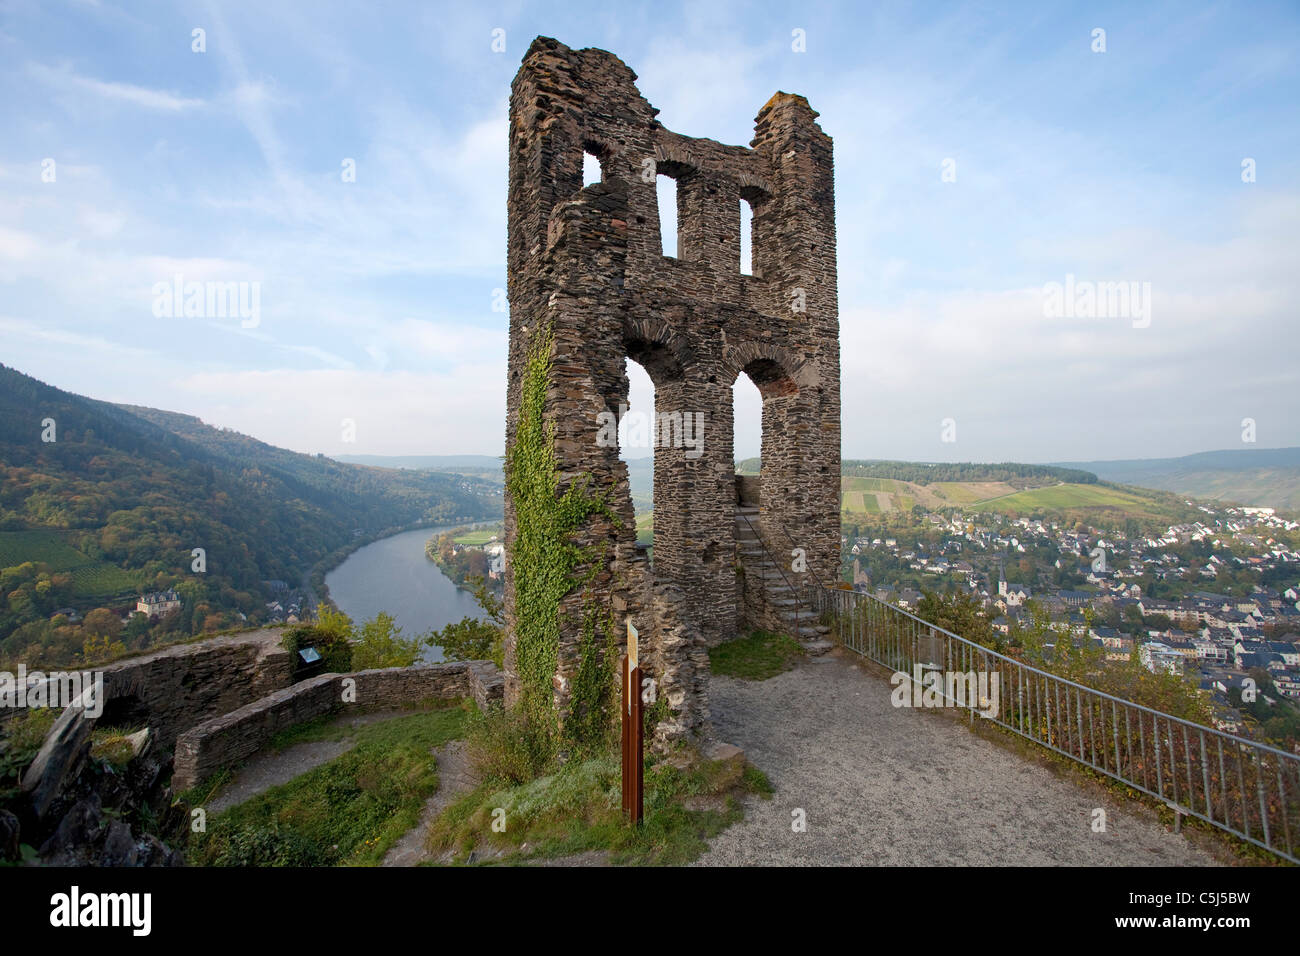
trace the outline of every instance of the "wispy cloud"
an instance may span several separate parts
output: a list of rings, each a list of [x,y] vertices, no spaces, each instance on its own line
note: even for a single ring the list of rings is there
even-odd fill
[[[32,75],[58,93],[75,96],[87,96],[165,112],[181,112],[202,107],[205,102],[201,99],[181,96],[171,92],[119,82],[100,80],[80,75],[69,66],[51,67],[38,63],[29,63],[28,70]]]

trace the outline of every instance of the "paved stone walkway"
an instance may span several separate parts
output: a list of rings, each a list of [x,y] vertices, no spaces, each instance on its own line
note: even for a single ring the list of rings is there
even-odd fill
[[[1066,778],[996,742],[981,738],[949,715],[891,706],[888,680],[863,669],[851,652],[842,651],[801,661],[794,670],[759,683],[714,676],[709,687],[712,718],[718,739],[741,746],[751,762],[767,773],[777,791],[771,801],[747,797],[745,820],[719,835],[696,865],[1213,865],[1217,861],[1198,845],[1163,828],[1150,811],[1108,796],[1100,787]],[[1107,833],[1093,833],[1090,826],[1094,807],[1107,810]],[[792,832],[792,810],[806,812],[807,832]]]

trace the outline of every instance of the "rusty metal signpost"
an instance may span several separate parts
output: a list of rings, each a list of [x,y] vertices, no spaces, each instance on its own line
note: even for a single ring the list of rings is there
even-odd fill
[[[634,825],[640,825],[643,815],[643,728],[641,686],[641,673],[638,654],[637,631],[629,618],[627,625],[627,653],[622,662],[623,679],[622,734],[622,807]]]

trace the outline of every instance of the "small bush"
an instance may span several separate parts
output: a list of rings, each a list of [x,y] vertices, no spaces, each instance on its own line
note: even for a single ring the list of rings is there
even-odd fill
[[[134,747],[129,737],[143,728],[126,728],[96,727],[92,732],[91,755],[117,768],[124,768],[134,756]]]
[[[494,704],[485,712],[478,712],[469,719],[466,737],[467,754],[473,766],[483,780],[517,785],[533,780],[548,770],[552,764],[555,746],[545,722],[528,720],[522,709],[506,710],[499,704]]]
[[[408,639],[402,637],[402,629],[388,613],[382,612],[362,625],[359,636],[352,646],[351,655],[351,668],[359,670],[412,666],[419,659],[422,640],[418,638]]]
[[[352,639],[354,630],[351,620],[344,614],[334,611],[322,604],[317,608],[317,622],[313,625],[296,626],[285,631],[281,639],[281,644],[294,660],[296,672],[305,669],[296,652],[304,648],[314,647],[322,658],[317,667],[323,672],[346,673],[352,671]]]
[[[35,757],[60,712],[54,708],[34,708],[21,711],[0,724],[0,803],[14,795],[23,772]]]

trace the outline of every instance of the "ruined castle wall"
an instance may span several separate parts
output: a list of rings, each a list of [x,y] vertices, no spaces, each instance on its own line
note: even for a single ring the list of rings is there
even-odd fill
[[[103,674],[104,700],[102,721],[118,725],[147,724],[155,742],[168,747],[183,730],[209,717],[225,713],[291,683],[294,663],[280,644],[281,632],[269,629],[227,635],[176,645],[99,667],[89,666],[78,670]]]
[[[702,672],[706,647],[733,636],[740,616],[736,558],[732,385],[742,371],[753,379],[763,398],[761,517],[764,539],[806,550],[811,573],[832,580],[839,558],[839,360],[831,143],[804,98],[778,93],[760,110],[750,148],[683,136],[662,127],[627,66],[606,51],[573,49],[540,37],[530,47],[511,90],[509,238],[510,325],[507,446],[512,446],[518,425],[521,380],[530,345],[545,328],[553,331],[553,376],[544,416],[554,425],[562,487],[583,474],[608,495],[616,520],[595,516],[575,537],[597,557],[588,591],[617,616],[635,621],[660,680],[676,688],[682,704],[665,735],[695,734],[707,719]],[[597,443],[601,412],[617,413],[629,393],[624,361],[629,357],[643,365],[657,389],[655,410],[703,415],[703,448],[658,447],[655,458],[654,574],[636,559],[632,505],[618,449]],[[554,685],[562,708],[577,663],[579,594],[574,592],[563,606],[560,658]],[[674,176],[678,185],[678,257],[663,257],[655,183],[656,173]],[[740,274],[740,199],[753,206],[753,276]],[[604,181],[585,189],[580,185],[584,150],[600,158]],[[510,631],[505,654],[507,699],[519,692]],[[519,532],[514,504],[506,495],[507,550]],[[507,622],[517,620],[510,563],[506,567]]]

